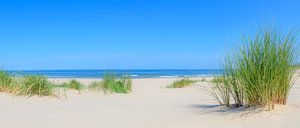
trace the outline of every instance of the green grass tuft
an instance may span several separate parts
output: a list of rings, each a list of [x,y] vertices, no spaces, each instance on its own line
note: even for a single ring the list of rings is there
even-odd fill
[[[65,83],[61,86],[64,87],[68,89],[72,89],[77,90],[79,91],[83,89],[84,86],[79,82],[75,80],[71,80],[70,82],[66,83]]]
[[[182,78],[184,79],[177,80],[173,82],[169,85],[168,84],[167,88],[183,88],[191,85],[196,82],[198,81],[187,79],[189,78]]]
[[[118,78],[113,74],[106,74],[103,79],[102,82],[102,87],[100,87],[104,90],[103,91],[107,93],[107,92],[116,93],[127,93],[131,92],[132,82],[131,78],[127,76],[124,76],[120,78]]]
[[[293,80],[292,78],[295,72],[295,66],[298,58],[295,52],[296,35],[293,30],[286,34],[283,33],[272,28],[263,28],[252,37],[245,34],[240,42],[241,46],[237,47],[236,51],[226,57],[223,67],[225,71],[219,82],[216,82],[212,88],[212,95],[218,100],[220,104],[229,107],[237,107],[246,106],[250,107],[255,106],[267,106],[271,109],[274,109],[274,104],[286,104],[289,92],[293,84]]]
[[[21,81],[17,82],[20,84],[14,86],[18,88],[17,95],[21,95],[34,96],[32,95],[45,96],[54,95],[54,85],[48,81],[46,77],[40,76],[25,76],[25,77],[21,79]],[[19,88],[18,86],[19,85]]]
[[[0,92],[2,92],[11,93],[15,91],[15,88],[13,88],[13,80],[14,82],[13,76],[3,71],[0,71]]]
[[[9,74],[3,71],[0,71],[0,92],[10,93],[14,95],[18,95],[31,96],[35,95],[42,96],[50,96],[50,95],[54,96],[54,91],[55,86],[46,79],[48,78],[41,76],[25,76],[20,78],[16,78]]]

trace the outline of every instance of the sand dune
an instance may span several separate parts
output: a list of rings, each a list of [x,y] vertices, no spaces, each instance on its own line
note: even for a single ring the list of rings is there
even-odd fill
[[[300,80],[297,80],[295,85],[292,89],[287,106],[277,106],[276,110],[270,111],[263,111],[258,109],[254,110],[228,110],[215,104],[214,100],[206,93],[201,88],[209,86],[206,82],[200,82],[191,87],[179,89],[167,89],[166,86],[175,79],[172,78],[155,78],[151,79],[133,79],[133,92],[129,94],[118,94],[104,95],[98,92],[92,92],[84,91],[79,94],[75,91],[68,91],[66,99],[59,99],[48,97],[33,97],[29,98],[19,97],[14,97],[8,94],[0,94],[0,114],[0,127],[3,128],[91,128],[97,128],[101,127],[106,128],[212,128],[221,127],[236,128],[234,127],[251,128],[280,128],[284,127],[293,128],[300,128]],[[78,79],[84,83],[89,83],[93,79]],[[52,79],[56,82],[63,82],[70,79]]]

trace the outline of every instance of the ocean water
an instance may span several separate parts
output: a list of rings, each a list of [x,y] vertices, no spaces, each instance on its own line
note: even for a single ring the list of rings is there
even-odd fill
[[[18,77],[18,76],[31,75],[41,75],[46,76],[49,78],[101,78],[103,77],[105,73],[112,73],[118,76],[128,75],[129,76],[133,78],[166,78],[171,77],[169,78],[178,77],[192,77],[211,76],[220,75],[222,72],[222,70],[212,69],[203,69],[199,70],[21,70],[7,71],[10,73]]]

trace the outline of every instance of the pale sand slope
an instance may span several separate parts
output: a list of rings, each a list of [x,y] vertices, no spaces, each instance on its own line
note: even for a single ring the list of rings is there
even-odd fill
[[[21,97],[13,97],[8,94],[0,94],[0,128],[218,128],[233,128],[237,127],[244,128],[284,128],[300,128],[300,81],[298,80],[292,90],[287,107],[278,108],[274,111],[260,112],[240,110],[232,111],[225,111],[222,107],[216,106],[214,100],[209,95],[202,91],[199,87],[207,86],[207,83],[201,82],[192,87],[180,89],[167,89],[165,86],[175,79],[160,78],[162,79],[135,79],[132,94],[118,94],[104,95],[100,93],[86,92],[79,93],[72,91],[67,92],[68,99],[58,99],[46,97],[33,97],[28,99]],[[84,79],[80,79],[83,83],[88,83],[92,80]],[[56,82],[66,81],[68,79],[55,79]]]

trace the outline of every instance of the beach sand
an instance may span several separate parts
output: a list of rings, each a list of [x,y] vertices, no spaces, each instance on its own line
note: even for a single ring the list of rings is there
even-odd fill
[[[217,105],[215,101],[202,89],[209,86],[207,82],[199,82],[191,87],[175,89],[169,89],[165,87],[176,78],[149,78],[147,79],[133,79],[133,91],[129,94],[111,94],[105,95],[99,92],[83,91],[79,93],[75,91],[67,91],[66,96],[68,97],[58,99],[51,97],[18,97],[7,94],[0,94],[0,128],[255,128],[280,128],[284,127],[293,128],[300,128],[300,80],[297,80],[292,90],[288,101],[287,106],[276,106],[276,109],[272,111],[248,110],[228,110]],[[94,79],[77,79],[86,84],[90,83]],[[59,82],[64,82],[70,79],[52,79],[52,81]]]

